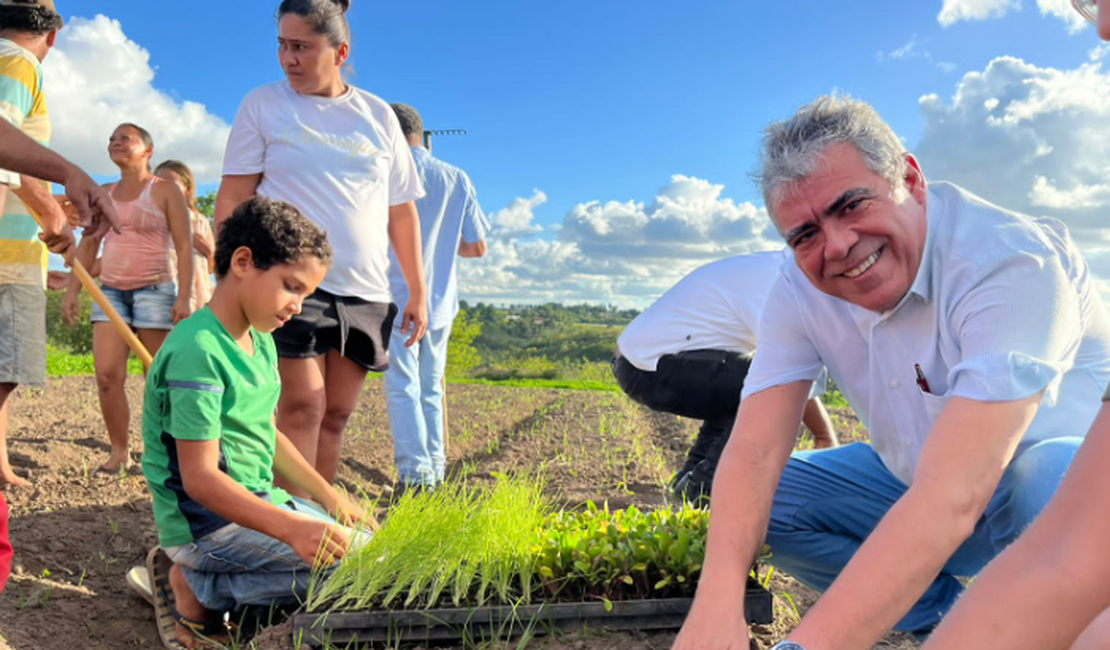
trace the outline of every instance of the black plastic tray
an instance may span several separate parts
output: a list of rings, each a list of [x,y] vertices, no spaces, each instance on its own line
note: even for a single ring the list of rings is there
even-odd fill
[[[537,636],[557,630],[580,629],[584,626],[620,630],[663,630],[680,628],[691,606],[692,598],[652,600],[613,601],[611,611],[606,611],[605,603],[545,603],[532,605],[416,610],[374,610],[320,614],[298,614],[293,616],[293,639],[307,645],[396,642],[417,643],[466,639],[472,640],[515,637],[528,632]],[[745,603],[745,619],[751,624],[770,624],[773,620],[771,593],[761,588],[749,585]]]

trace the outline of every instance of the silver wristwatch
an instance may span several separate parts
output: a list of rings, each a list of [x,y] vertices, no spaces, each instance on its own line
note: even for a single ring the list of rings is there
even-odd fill
[[[795,642],[788,640],[784,640],[772,646],[771,650],[806,650],[803,646]]]

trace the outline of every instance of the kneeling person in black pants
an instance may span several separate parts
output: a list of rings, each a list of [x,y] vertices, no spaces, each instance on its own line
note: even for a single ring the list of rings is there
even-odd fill
[[[671,481],[672,490],[692,501],[709,495],[716,466],[732,428],[739,405],[742,389],[756,345],[759,322],[765,300],[788,253],[768,252],[730,257],[704,266],[690,273],[632,322],[620,336],[612,368],[619,385],[630,398],[654,410],[704,421],[684,464]],[[813,435],[817,449],[838,445],[832,424],[819,398],[825,381],[818,381],[805,408],[803,422]]]

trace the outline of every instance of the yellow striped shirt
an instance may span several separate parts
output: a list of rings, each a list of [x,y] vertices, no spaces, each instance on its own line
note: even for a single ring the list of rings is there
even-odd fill
[[[0,39],[0,118],[5,119],[36,141],[45,146],[49,144],[51,131],[42,84],[42,63],[29,51],[8,39]],[[30,210],[9,188],[0,218],[0,284],[32,284],[45,287],[48,251],[37,236],[40,231]],[[4,180],[9,180],[12,174],[4,173]]]

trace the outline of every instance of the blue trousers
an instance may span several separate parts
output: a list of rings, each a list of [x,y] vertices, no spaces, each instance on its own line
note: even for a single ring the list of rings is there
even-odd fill
[[[772,554],[771,563],[816,590],[825,591],[896,501],[907,491],[908,486],[889,472],[869,444],[855,443],[832,449],[793,453],[782,475],[774,497],[767,538]],[[1022,533],[1052,497],[1083,439],[1067,437],[1044,441],[1029,448],[1011,462],[975,531],[954,553],[935,580],[895,629],[906,631],[928,630],[935,625],[954,603],[963,588],[956,576],[972,577]]]
[[[390,366],[384,373],[384,385],[393,440],[398,478],[403,483],[432,486],[444,480],[445,470],[444,391],[443,387],[451,325],[438,329],[429,329],[419,342],[408,348],[402,344],[407,338],[400,330],[401,322],[395,321],[392,344],[389,349]]]

